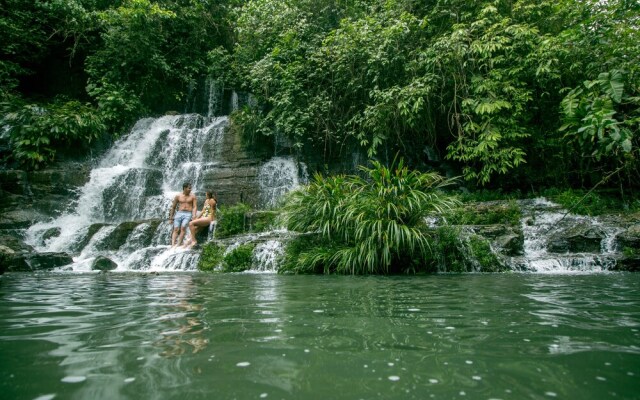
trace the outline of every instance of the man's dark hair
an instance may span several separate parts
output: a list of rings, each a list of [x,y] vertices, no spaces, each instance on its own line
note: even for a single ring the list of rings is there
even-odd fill
[[[189,182],[184,182],[183,185],[182,189],[184,190],[185,189],[188,187],[191,187],[191,183]]]

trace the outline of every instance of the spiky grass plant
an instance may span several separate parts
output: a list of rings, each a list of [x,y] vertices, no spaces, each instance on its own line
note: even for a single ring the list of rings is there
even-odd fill
[[[398,272],[410,270],[412,260],[425,259],[430,255],[429,238],[424,226],[424,218],[428,213],[446,211],[458,204],[454,198],[439,190],[452,182],[436,173],[424,173],[408,169],[402,159],[389,168],[373,160],[371,168],[360,166],[363,176],[349,175],[326,177],[316,174],[312,182],[303,188],[290,194],[285,204],[282,217],[288,228],[300,232],[316,232],[320,237],[320,243],[310,248],[297,252],[296,271],[322,271],[326,273],[367,274]]]

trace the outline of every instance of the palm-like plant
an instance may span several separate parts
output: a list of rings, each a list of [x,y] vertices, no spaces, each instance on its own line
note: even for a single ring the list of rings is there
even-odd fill
[[[424,217],[431,212],[441,212],[451,208],[458,203],[439,189],[452,182],[436,173],[424,173],[407,169],[402,159],[388,168],[376,161],[372,162],[372,168],[361,166],[364,177],[352,175],[346,176],[323,177],[316,173],[311,184],[290,194],[284,207],[283,218],[289,229],[302,232],[316,232],[320,237],[313,246],[300,252],[297,257],[295,270],[322,270],[326,273],[333,272],[354,274],[373,273],[386,273],[407,270],[412,259],[426,259],[429,255],[429,238],[424,228]]]

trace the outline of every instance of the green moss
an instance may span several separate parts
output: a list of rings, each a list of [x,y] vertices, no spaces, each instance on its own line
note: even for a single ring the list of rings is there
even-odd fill
[[[514,200],[504,202],[487,204],[479,203],[467,203],[448,212],[443,216],[449,224],[456,225],[487,225],[498,224],[519,225],[522,213],[518,203]]]
[[[635,257],[640,256],[640,249],[629,247],[625,246],[623,249],[623,253],[625,257]]]
[[[505,270],[495,254],[492,250],[488,241],[480,236],[474,235],[469,238],[470,254],[480,267],[480,272],[500,272]]]
[[[218,243],[214,242],[209,242],[204,244],[198,265],[198,269],[202,271],[213,271],[216,267],[222,263],[224,257],[224,253],[226,248]]]
[[[251,268],[253,258],[253,254],[256,244],[254,243],[247,243],[249,244],[244,244],[237,247],[224,256],[222,263],[224,272],[241,272]]]

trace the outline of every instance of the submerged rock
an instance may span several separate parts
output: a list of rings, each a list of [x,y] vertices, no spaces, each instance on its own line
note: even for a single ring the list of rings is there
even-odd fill
[[[102,256],[98,256],[93,262],[91,266],[92,271],[93,270],[97,270],[105,272],[108,271],[116,269],[119,266],[114,261],[106,257]]]

